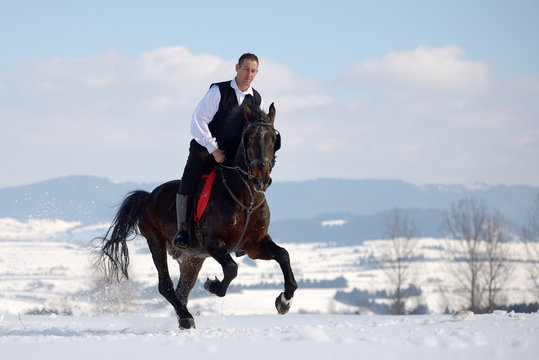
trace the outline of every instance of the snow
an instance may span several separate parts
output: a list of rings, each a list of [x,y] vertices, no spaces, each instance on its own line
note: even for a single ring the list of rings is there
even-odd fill
[[[0,218],[0,240],[25,240],[40,241],[44,239],[49,240],[72,240],[75,238],[90,238],[103,235],[111,224],[103,223],[86,226],[81,226],[81,221],[75,221],[69,222],[57,219],[53,220],[49,219],[30,219],[24,222],[11,218]]]
[[[0,318],[0,358],[5,359],[134,359],[181,358],[194,356],[198,359],[228,359],[252,357],[258,359],[294,358],[327,359],[331,358],[406,359],[536,359],[539,352],[539,314],[498,313],[486,315],[472,315],[454,318],[449,315],[399,316],[315,315],[255,315],[199,316],[196,330],[178,330],[174,317],[150,316],[100,317],[56,316],[25,316],[7,315]]]
[[[330,226],[328,227],[339,226],[343,226],[347,221],[343,219],[338,219],[336,220],[330,220],[322,221],[322,226],[325,227]]]
[[[74,315],[97,315],[100,310],[91,293],[98,277],[91,268],[95,259],[90,244],[81,245],[63,240],[55,241],[0,240],[0,313],[9,314],[23,313],[39,308],[55,309],[61,312],[67,309]],[[337,291],[351,292],[354,288],[372,292],[390,289],[386,276],[376,259],[391,247],[391,242],[386,240],[372,240],[356,246],[336,247],[320,244],[282,244],[290,253],[292,267],[297,281],[346,279],[347,286],[343,288],[300,288],[296,294],[291,313],[355,313],[358,309],[333,300]],[[409,310],[420,304],[427,305],[431,313],[443,313],[446,307],[456,311],[464,308],[464,298],[458,295],[448,275],[448,265],[442,259],[443,248],[439,239],[424,238],[418,241],[418,253],[422,256],[413,264],[411,278],[422,290],[421,296],[409,299],[406,305]],[[206,315],[219,314],[225,315],[274,314],[273,300],[281,293],[281,289],[244,289],[239,293],[229,292],[224,299],[208,296],[191,298],[190,307],[195,307],[199,313]],[[136,310],[143,311],[156,308],[160,311],[170,311],[169,306],[157,292],[157,273],[147,246],[143,238],[129,242],[131,265],[129,270],[131,279],[139,286],[154,291],[153,295],[139,298],[135,292],[132,297]],[[512,255],[515,264],[510,282],[502,294],[509,304],[534,302],[537,295],[531,292],[532,282],[524,261],[527,255],[521,244],[512,244]],[[263,282],[276,284],[282,281],[282,273],[276,261],[254,261],[243,257],[235,259],[239,263],[238,276],[231,285],[253,286]],[[206,259],[198,279],[203,282],[206,278],[222,277],[222,269],[214,259]],[[169,257],[169,270],[174,282],[179,274],[178,264]],[[370,314],[366,309],[361,309],[361,314]]]
[[[68,222],[60,220],[35,219],[31,219],[27,222],[23,222],[10,218],[2,218],[0,221],[0,228],[2,237],[6,239],[28,239],[49,238],[59,233],[63,233],[80,225],[80,222]]]
[[[102,224],[83,228],[77,223],[34,221],[24,223],[5,218],[0,224],[0,359],[144,359],[161,357],[238,358],[274,359],[284,357],[324,359],[337,357],[375,359],[536,359],[539,352],[539,314],[517,314],[500,311],[484,316],[460,311],[457,316],[440,315],[448,305],[454,310],[464,309],[447,275],[447,264],[443,258],[444,245],[439,239],[425,238],[417,240],[418,261],[413,264],[413,282],[422,288],[423,294],[406,305],[410,308],[419,303],[427,304],[432,315],[396,316],[369,315],[369,311],[340,303],[334,299],[335,292],[356,289],[375,291],[389,289],[386,277],[377,260],[392,246],[388,240],[372,240],[353,246],[337,247],[326,244],[282,244],[290,253],[293,270],[298,281],[346,279],[347,286],[343,288],[298,288],[289,315],[277,315],[273,302],[283,289],[246,288],[220,298],[203,293],[190,299],[189,308],[195,317],[196,330],[180,330],[171,306],[157,293],[157,274],[144,239],[137,238],[129,243],[131,284],[137,286],[124,288],[122,296],[114,298],[115,285],[109,285],[113,300],[101,299],[95,291],[99,277],[92,272],[93,256],[89,233],[102,231]],[[529,291],[529,273],[526,269],[526,254],[521,244],[508,244],[515,267],[510,284],[503,295],[511,303],[534,301],[536,295]],[[239,273],[232,285],[253,286],[262,283],[282,282],[282,272],[275,261],[254,261],[238,257]],[[222,276],[222,269],[213,259],[207,259],[198,280]],[[31,310],[56,310],[73,315],[27,315]],[[177,263],[170,259],[169,268],[175,282],[179,273]],[[139,288],[154,291],[144,295]]]

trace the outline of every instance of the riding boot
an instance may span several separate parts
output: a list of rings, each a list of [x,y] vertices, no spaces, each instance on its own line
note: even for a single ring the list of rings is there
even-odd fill
[[[190,238],[190,227],[191,223],[190,220],[192,216],[193,199],[193,195],[186,195],[176,194],[176,205],[177,217],[178,231],[174,236],[172,240],[173,245],[179,248],[185,249],[191,246]]]

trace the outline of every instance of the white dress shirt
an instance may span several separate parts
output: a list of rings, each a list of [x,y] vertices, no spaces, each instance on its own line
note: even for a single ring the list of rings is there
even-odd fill
[[[191,134],[196,141],[207,149],[210,154],[214,151],[219,148],[216,140],[212,135],[209,129],[209,125],[218,110],[221,97],[219,88],[217,85],[213,85],[201,100],[193,113],[191,125]],[[235,78],[231,81],[231,86],[235,91],[238,103],[241,104],[248,93],[254,97],[252,86],[250,86],[246,91],[242,92],[238,87]],[[267,113],[263,99],[261,100],[260,109],[266,113]]]

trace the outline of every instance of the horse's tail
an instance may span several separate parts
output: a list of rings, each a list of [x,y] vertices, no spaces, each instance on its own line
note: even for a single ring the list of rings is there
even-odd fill
[[[115,280],[119,281],[122,277],[128,278],[129,254],[126,241],[132,236],[134,237],[139,233],[138,226],[143,207],[150,194],[148,192],[139,190],[129,193],[120,207],[112,223],[104,237],[100,238],[101,242],[97,265],[104,270],[105,276],[110,280]]]

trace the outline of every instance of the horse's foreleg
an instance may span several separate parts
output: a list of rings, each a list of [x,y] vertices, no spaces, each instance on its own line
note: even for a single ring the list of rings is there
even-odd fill
[[[224,297],[231,282],[237,275],[237,271],[238,267],[237,264],[228,253],[226,247],[221,240],[211,241],[211,245],[207,249],[210,254],[222,267],[224,276],[221,282],[217,278],[213,280],[207,279],[204,285],[205,289],[214,294],[220,297]]]
[[[291,267],[289,254],[286,249],[283,248],[274,243],[268,235],[264,240],[259,252],[258,252],[254,258],[270,260],[271,259],[275,260],[279,264],[284,276],[284,291],[276,299],[275,304],[277,311],[281,314],[286,314],[289,310],[291,306],[294,294],[297,288],[297,284]]]

